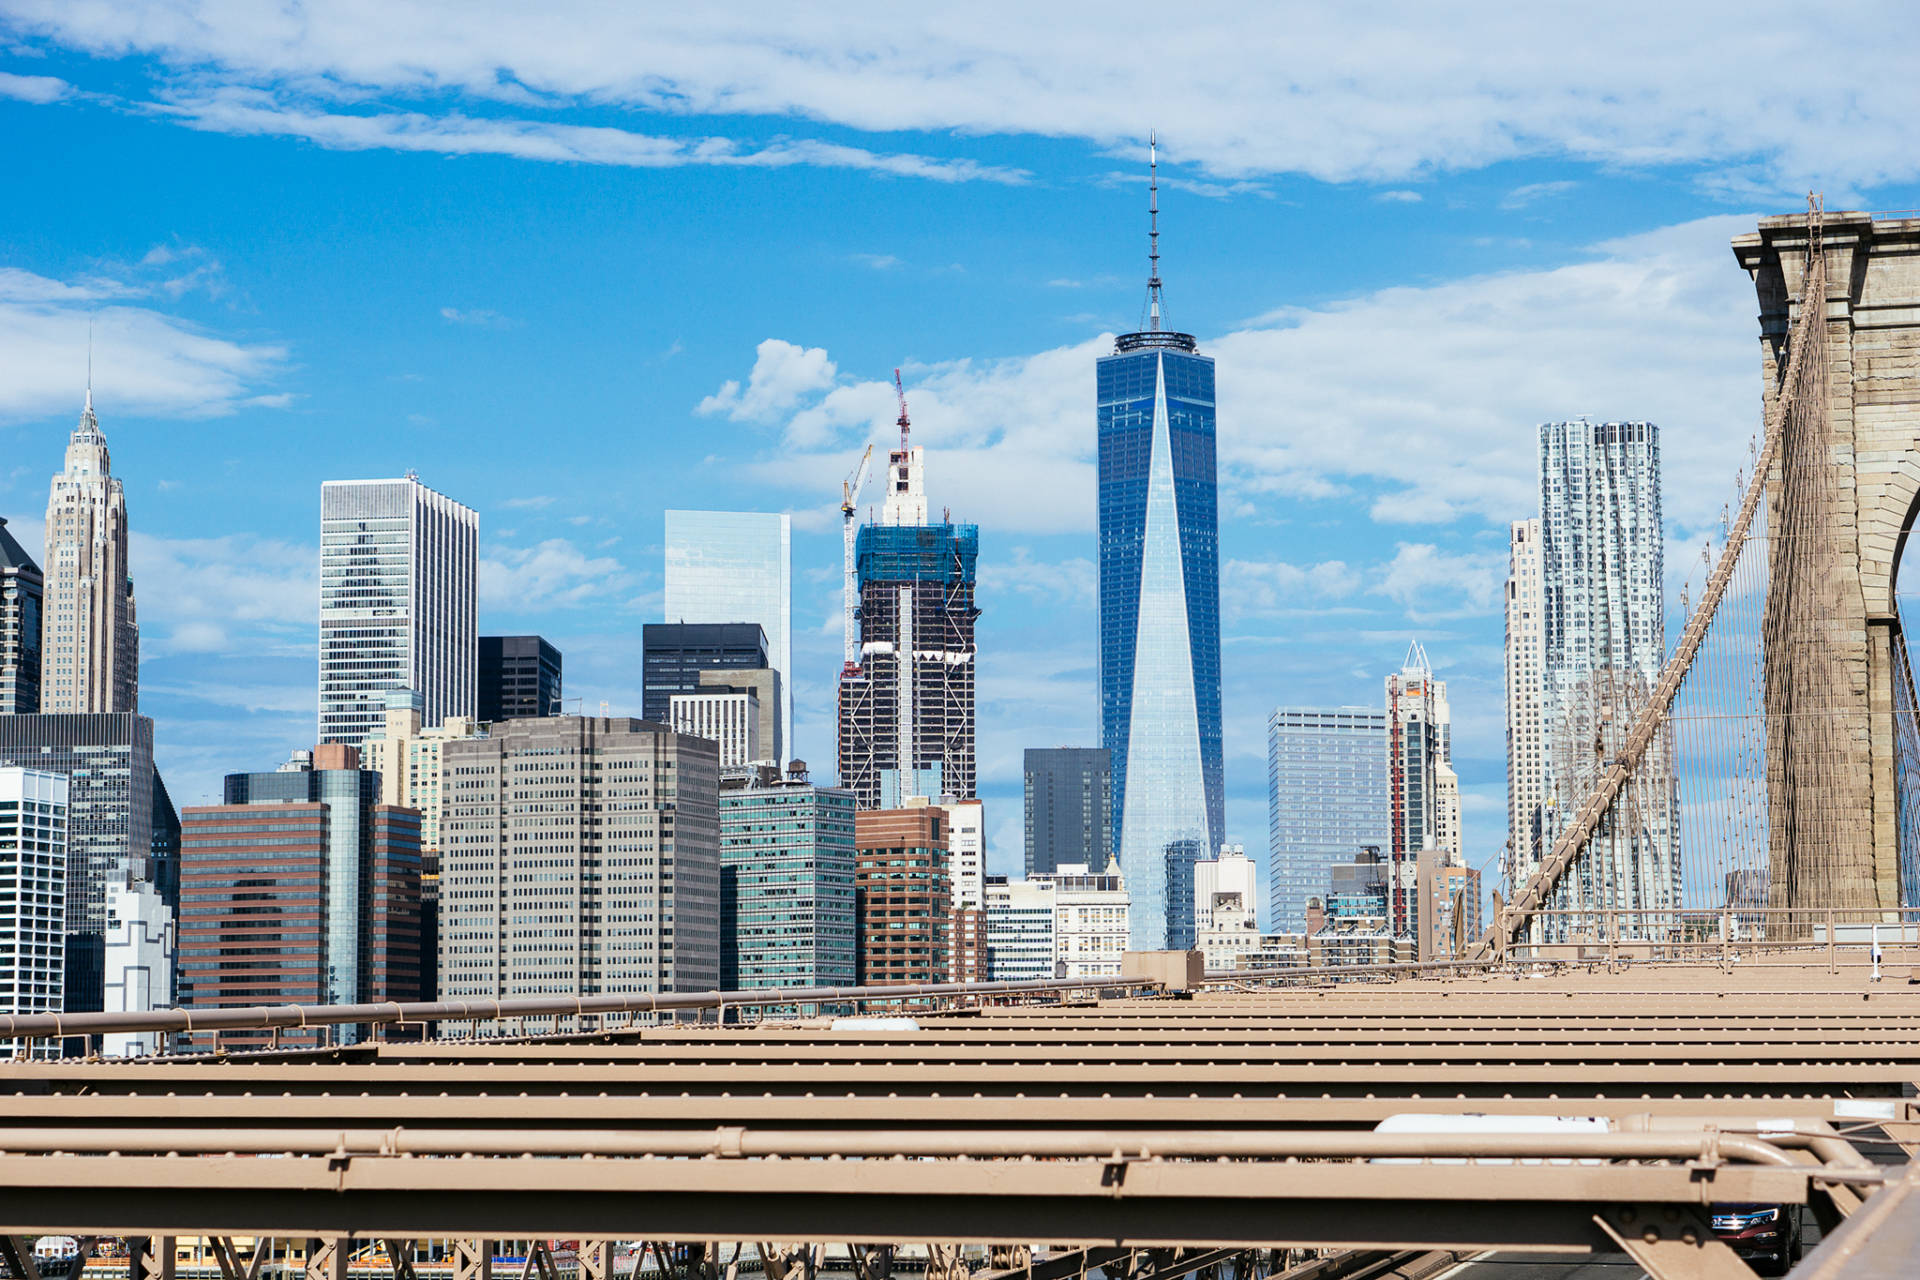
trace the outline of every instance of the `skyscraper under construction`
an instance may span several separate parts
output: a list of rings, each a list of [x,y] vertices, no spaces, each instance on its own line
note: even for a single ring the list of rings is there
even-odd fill
[[[976,524],[928,523],[923,448],[911,445],[905,399],[901,397],[899,448],[889,455],[880,518],[859,528],[855,544],[859,650],[843,669],[839,692],[838,761],[841,786],[854,792],[861,809],[878,808],[908,795],[975,799],[975,574],[979,538]]]

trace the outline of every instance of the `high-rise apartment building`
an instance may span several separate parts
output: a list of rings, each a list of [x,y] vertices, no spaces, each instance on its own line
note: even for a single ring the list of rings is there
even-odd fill
[[[720,910],[719,763],[715,743],[674,733],[664,725],[625,718],[566,716],[495,724],[487,737],[448,742],[441,748],[446,791],[440,868],[440,999],[710,991],[720,984]]]
[[[1540,518],[1531,518],[1510,524],[1509,569],[1505,590],[1505,649],[1506,735],[1509,823],[1508,843],[1503,866],[1509,896],[1532,876],[1541,858],[1539,822],[1547,797],[1548,750],[1544,712],[1545,674],[1545,610]]]
[[[856,554],[861,649],[859,663],[843,670],[839,691],[838,758],[841,784],[853,790],[864,808],[881,806],[885,774],[915,779],[938,776],[938,788],[909,781],[907,791],[973,799],[976,793],[975,726],[975,582],[979,531],[974,524],[868,524],[857,531]]]
[[[1590,422],[1583,418],[1540,426],[1540,550],[1545,639],[1543,707],[1547,742],[1547,803],[1558,817],[1569,816],[1621,749],[1626,727],[1657,681],[1666,656],[1665,553],[1660,511],[1660,429],[1650,422]],[[1615,807],[1596,832],[1589,851],[1556,891],[1554,906],[1665,912],[1681,906],[1679,798],[1673,781],[1671,749],[1657,740],[1636,772],[1635,805]],[[1629,927],[1665,931],[1673,923],[1634,916]]]
[[[1270,927],[1281,932],[1305,931],[1307,899],[1328,894],[1328,865],[1367,844],[1385,848],[1389,842],[1389,781],[1386,713],[1377,708],[1351,706],[1326,708],[1278,707],[1268,719],[1270,845],[1268,883]]]
[[[539,635],[479,636],[477,662],[477,719],[484,723],[561,714],[563,691],[563,657],[557,648]]]
[[[63,1012],[65,987],[67,842],[69,817],[69,780],[61,774],[19,767],[0,767],[0,1014],[46,1014]],[[61,1048],[58,1039],[42,1039],[33,1046],[33,1057],[58,1057]],[[0,1052],[15,1054],[21,1048],[15,1040],[0,1040]]]
[[[952,902],[948,818],[944,808],[925,805],[893,810],[859,810],[856,814],[856,898],[859,984],[869,986],[948,981]]]
[[[154,854],[174,841],[159,810],[171,811],[153,761],[153,721],[137,714],[0,715],[0,766],[17,766],[59,774],[69,779],[66,902],[65,1012],[97,1011],[102,1009],[107,892],[110,885],[155,880]]]
[[[0,518],[0,715],[39,713],[42,663],[44,583],[40,568],[7,530],[5,518]]]
[[[1450,775],[1451,720],[1445,682],[1435,679],[1424,648],[1414,641],[1401,671],[1385,677],[1390,816],[1388,925],[1397,936],[1420,935],[1419,854],[1424,850],[1462,853],[1458,843],[1459,822],[1457,780],[1452,790],[1452,812],[1444,807],[1442,771]]]
[[[770,769],[739,785],[723,785],[719,798],[721,878],[721,988],[727,990],[816,986],[854,986],[856,979],[855,893],[855,805],[850,791],[813,785],[797,761],[782,775]]]
[[[363,767],[358,747],[323,743],[311,751],[300,751],[276,771],[227,774],[222,805],[190,806],[182,812],[181,906],[178,927],[181,1002],[200,1006],[407,1001],[421,999],[420,916],[421,825],[418,810],[379,803],[379,775]]]
[[[648,623],[642,627],[642,714],[645,719],[662,724],[670,723],[672,697],[707,692],[717,687],[713,681],[727,678],[719,673],[771,671],[769,641],[763,628],[756,622],[730,623]],[[771,752],[783,743],[763,743]],[[703,673],[716,673],[704,681]],[[778,672],[772,672],[777,684]]]
[[[1157,180],[1153,185],[1149,328],[1117,337],[1115,353],[1097,361],[1098,483],[1101,613],[1099,679],[1103,746],[1110,750],[1119,859],[1131,891],[1133,943],[1139,950],[1185,945],[1192,922],[1168,897],[1189,889],[1191,863],[1213,852],[1224,833],[1214,361],[1199,354],[1193,336],[1161,328],[1162,295],[1157,262]]]
[[[111,476],[109,451],[94,414],[89,388],[80,421],[70,439],[63,472],[52,479],[46,522],[40,711],[51,714],[131,713],[137,710],[139,643],[134,590],[129,568],[127,511],[121,479]]]
[[[1025,870],[1029,876],[1037,872],[1050,872],[1064,865],[1101,866],[1114,855],[1111,758],[1107,748],[1027,748],[1024,753],[1024,806]]]
[[[383,723],[388,693],[407,688],[422,694],[424,724],[431,728],[451,716],[474,717],[477,703],[477,512],[425,486],[412,474],[399,479],[324,482],[321,497],[319,738],[323,742],[358,746]]]
[[[765,631],[768,666],[778,674],[777,732],[769,742],[770,757],[783,764],[792,752],[793,735],[791,588],[791,520],[787,514],[677,510],[665,512],[665,620],[671,623],[756,623]]]

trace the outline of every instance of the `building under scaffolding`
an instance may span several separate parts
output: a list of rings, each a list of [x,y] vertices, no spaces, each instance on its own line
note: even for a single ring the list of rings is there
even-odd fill
[[[901,789],[968,800],[975,797],[975,574],[978,546],[977,525],[944,523],[928,525],[867,524],[859,530],[857,545],[860,644],[859,661],[842,672],[839,709],[839,770],[842,786],[854,791],[861,809],[882,807],[883,775],[890,771],[939,783]]]

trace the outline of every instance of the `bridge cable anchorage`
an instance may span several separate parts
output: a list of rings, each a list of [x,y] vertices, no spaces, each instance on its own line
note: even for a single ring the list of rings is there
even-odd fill
[[[1721,929],[1735,906],[1736,873],[1765,868],[1767,847],[1815,841],[1848,819],[1843,788],[1829,785],[1846,757],[1834,742],[1841,692],[1823,687],[1813,652],[1797,662],[1780,659],[1814,647],[1798,640],[1832,625],[1820,590],[1777,590],[1782,582],[1816,583],[1835,537],[1828,424],[1823,209],[1817,196],[1809,196],[1801,303],[1788,337],[1784,370],[1771,390],[1757,449],[1752,449],[1737,510],[1723,521],[1722,544],[1673,650],[1650,685],[1636,670],[1604,663],[1582,692],[1585,700],[1552,737],[1554,772],[1585,787],[1550,847],[1488,930],[1466,950],[1466,960],[1486,961],[1528,941],[1565,941],[1579,918],[1609,943],[1622,936],[1680,936],[1683,895],[1725,887]],[[1764,675],[1757,645],[1745,656],[1706,643],[1737,578],[1727,631],[1754,632],[1764,643]],[[1683,872],[1678,850],[1682,789],[1690,790],[1686,809],[1720,837],[1703,839]],[[1669,884],[1646,886],[1647,844],[1664,839],[1672,849]],[[1774,739],[1783,735],[1799,744],[1799,773],[1779,784]],[[1703,708],[1752,703],[1751,713],[1673,714],[1684,683]],[[1683,782],[1676,768],[1676,730],[1689,751],[1715,764]],[[1806,793],[1803,813],[1781,805],[1770,782]],[[1603,466],[1589,478],[1598,493],[1618,482]],[[1766,583],[1764,615],[1756,618],[1753,587]],[[1615,627],[1611,606],[1601,626]]]

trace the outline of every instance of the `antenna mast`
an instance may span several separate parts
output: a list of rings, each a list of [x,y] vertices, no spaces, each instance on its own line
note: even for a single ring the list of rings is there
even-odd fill
[[[1158,269],[1159,256],[1157,244],[1157,131],[1150,131],[1150,264],[1149,297],[1150,304],[1149,331],[1158,331],[1161,326],[1161,298],[1162,284]]]

